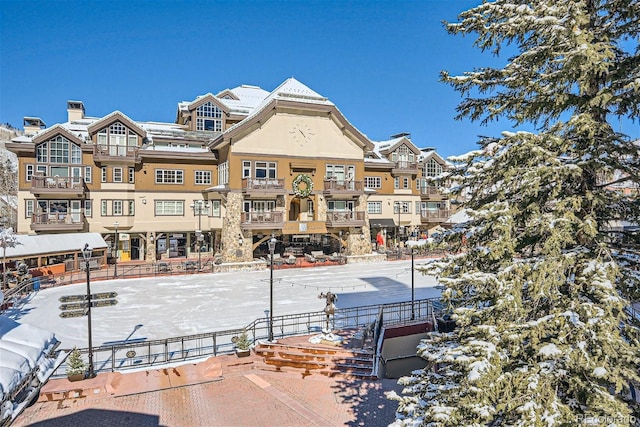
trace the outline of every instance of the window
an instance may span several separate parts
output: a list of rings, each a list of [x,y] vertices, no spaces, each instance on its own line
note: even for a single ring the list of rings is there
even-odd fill
[[[138,147],[138,135],[126,127],[120,122],[115,122],[108,127],[100,130],[97,135],[97,141],[98,145],[105,145],[109,146],[108,153],[111,156],[127,156],[128,147]]]
[[[220,185],[224,185],[228,184],[229,176],[228,165],[228,161],[226,161],[219,165],[218,170],[218,184]]]
[[[327,206],[329,211],[353,211],[354,207],[354,202],[352,201],[340,200],[332,200],[327,202]]]
[[[415,204],[415,212],[417,213],[421,212],[420,211],[421,202],[420,201],[416,201]]]
[[[122,172],[123,172],[121,167],[114,167],[113,170],[113,182],[116,182],[121,183],[123,178]]]
[[[82,164],[82,152],[80,147],[59,134],[58,136],[36,146],[36,162],[41,163],[70,164]]]
[[[101,216],[107,216],[107,209],[108,205],[107,204],[107,200],[101,200]]]
[[[46,176],[48,171],[48,167],[45,165],[36,165],[36,172]]]
[[[216,217],[220,217],[221,215],[221,204],[220,200],[211,200],[211,216]]]
[[[334,179],[338,181],[344,181],[345,179],[345,166],[343,165],[335,165],[327,164],[326,167],[326,174],[325,174],[327,179]]]
[[[277,175],[276,166],[276,162],[255,162],[255,178],[262,178],[275,179]]]
[[[365,187],[370,188],[381,188],[381,177],[365,177]]]
[[[91,166],[86,166],[85,169],[84,176],[85,174],[84,179],[85,183],[91,183],[92,181],[92,170]]]
[[[184,201],[176,200],[155,200],[155,216],[171,216],[184,215]]]
[[[112,203],[112,207],[113,213],[111,213],[115,216],[122,216],[123,214],[123,201],[121,200],[114,200]]]
[[[33,199],[26,199],[25,202],[25,218],[31,218],[34,212],[35,200]]]
[[[101,169],[101,182],[105,183],[106,181],[107,183],[107,168],[106,166],[102,166]]]
[[[394,189],[399,189],[400,187],[400,178],[398,177],[394,177]]]
[[[134,183],[135,179],[135,168],[131,167],[129,167],[128,170],[128,182],[130,183]]]
[[[399,202],[394,202],[394,214],[398,214],[400,208],[400,213],[411,213],[411,203],[406,201],[403,201]]]
[[[87,199],[85,200],[84,201],[84,211],[85,217],[92,217],[92,201],[91,199]]]
[[[26,164],[25,167],[25,178],[27,182],[30,182],[34,173],[34,165],[32,164]]]
[[[183,180],[184,172],[183,170],[174,170],[156,169],[155,174],[155,184],[183,184]]]
[[[222,110],[214,104],[210,102],[205,103],[196,108],[196,130],[203,131],[211,131],[222,132]]]
[[[49,141],[50,159],[50,163],[69,163],[69,141],[65,138],[59,136]]]
[[[382,202],[380,201],[376,201],[372,202],[367,202],[368,208],[368,213],[371,214],[381,214],[382,212]]]
[[[211,185],[211,180],[212,176],[211,171],[196,170],[195,173],[195,184],[198,185]]]
[[[443,170],[441,165],[437,163],[434,159],[430,159],[425,163],[424,170],[424,174],[425,176],[434,177],[439,175],[442,174]]]
[[[409,179],[408,177],[404,177],[403,180],[403,188],[406,189],[410,188]]]
[[[251,178],[251,162],[249,161],[243,161],[242,178]]]
[[[133,200],[128,200],[128,215],[130,216],[134,216],[135,214],[135,201]]]

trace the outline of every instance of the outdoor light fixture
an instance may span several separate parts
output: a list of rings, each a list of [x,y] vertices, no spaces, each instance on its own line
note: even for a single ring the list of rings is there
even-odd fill
[[[238,240],[238,244],[241,246],[243,246],[244,240],[243,241],[243,236],[240,234],[239,233]]]
[[[274,338],[273,333],[273,275],[274,253],[277,241],[272,233],[272,236],[268,243],[268,246],[270,254],[270,294],[269,327],[269,332],[268,330],[269,337],[269,341],[273,341]]]
[[[90,262],[92,254],[92,247],[91,249],[87,242],[81,252],[85,262],[86,278],[86,292],[88,328],[88,357],[89,361],[88,365],[89,371],[87,376],[92,379],[95,375],[94,370],[93,357],[92,338],[91,307],[92,303],[91,299],[90,278]]]
[[[114,279],[118,275],[117,271],[118,251],[118,230],[119,222],[115,220],[114,225],[115,235],[114,239],[115,239],[114,243],[115,247],[115,255],[114,260],[115,258],[114,267]]]

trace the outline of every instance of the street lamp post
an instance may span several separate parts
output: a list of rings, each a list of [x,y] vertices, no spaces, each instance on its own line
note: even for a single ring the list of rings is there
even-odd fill
[[[114,228],[115,232],[114,237],[115,252],[114,263],[114,279],[118,275],[117,271],[118,251],[118,230],[119,222],[115,220],[114,224]]]
[[[415,313],[414,304],[415,298],[414,277],[414,259],[415,249],[413,246],[411,249],[411,320],[415,320]]]
[[[88,330],[88,350],[89,368],[88,377],[92,379],[95,375],[94,371],[92,339],[92,328],[91,307],[92,305],[90,283],[90,261],[92,254],[92,250],[87,243],[82,250],[82,254],[85,262],[86,278],[86,292],[87,308]]]
[[[208,203],[203,201],[199,200],[190,205],[190,206],[194,212],[194,215],[198,215],[198,230],[196,230],[197,243],[198,249],[198,271],[201,271],[201,253],[202,243],[204,239],[204,235],[202,234],[201,221],[201,217],[204,209],[208,209]]]
[[[274,338],[273,333],[273,275],[274,253],[275,249],[277,240],[275,238],[273,234],[268,243],[268,246],[270,254],[270,299],[269,322],[269,341],[273,341]]]

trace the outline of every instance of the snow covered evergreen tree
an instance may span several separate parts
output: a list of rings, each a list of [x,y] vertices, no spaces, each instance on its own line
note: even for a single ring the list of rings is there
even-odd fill
[[[434,334],[417,347],[420,355],[437,366],[400,379],[405,386],[402,397],[391,392],[389,398],[399,401],[396,425],[461,426],[561,426],[596,420],[596,425],[628,426],[639,411],[626,397],[630,380],[638,380],[640,350],[638,329],[627,324],[624,309],[632,292],[640,288],[631,264],[633,260],[609,233],[613,221],[623,220],[639,223],[640,211],[638,196],[610,190],[613,178],[622,176],[636,184],[640,178],[638,149],[627,136],[617,133],[609,121],[620,116],[638,120],[640,113],[640,0],[578,0],[564,3],[554,0],[491,0],[460,14],[458,22],[445,24],[451,34],[474,34],[476,47],[498,54],[506,45],[518,51],[502,68],[481,68],[456,77],[444,72],[441,77],[465,96],[458,109],[459,117],[486,122],[505,117],[517,125],[534,123],[537,132],[505,132],[500,138],[482,138],[478,150],[451,160],[459,166],[446,178],[459,183],[454,192],[471,195],[465,205],[472,220],[445,237],[457,245],[465,234],[467,251],[424,266],[425,270],[437,275],[446,288],[442,296],[454,311],[457,328],[452,334]]]

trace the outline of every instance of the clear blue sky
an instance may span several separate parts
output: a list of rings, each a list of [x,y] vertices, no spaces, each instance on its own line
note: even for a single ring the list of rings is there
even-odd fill
[[[481,0],[361,1],[120,1],[36,1],[0,0],[0,121],[21,128],[23,116],[41,117],[49,126],[66,120],[66,100],[83,100],[87,115],[100,117],[119,109],[134,120],[174,122],[178,103],[209,92],[215,93],[242,84],[258,85],[269,92],[291,75],[335,103],[351,123],[373,140],[383,140],[396,133],[409,131],[418,147],[433,146],[446,157],[476,148],[477,135],[495,135],[511,126],[507,122],[486,126],[453,119],[460,95],[438,80],[441,69],[457,75],[474,67],[495,64],[496,59],[471,47],[472,37],[449,36],[443,28],[442,20],[455,21],[459,12],[478,4]],[[622,123],[620,130],[640,138],[639,123]]]

